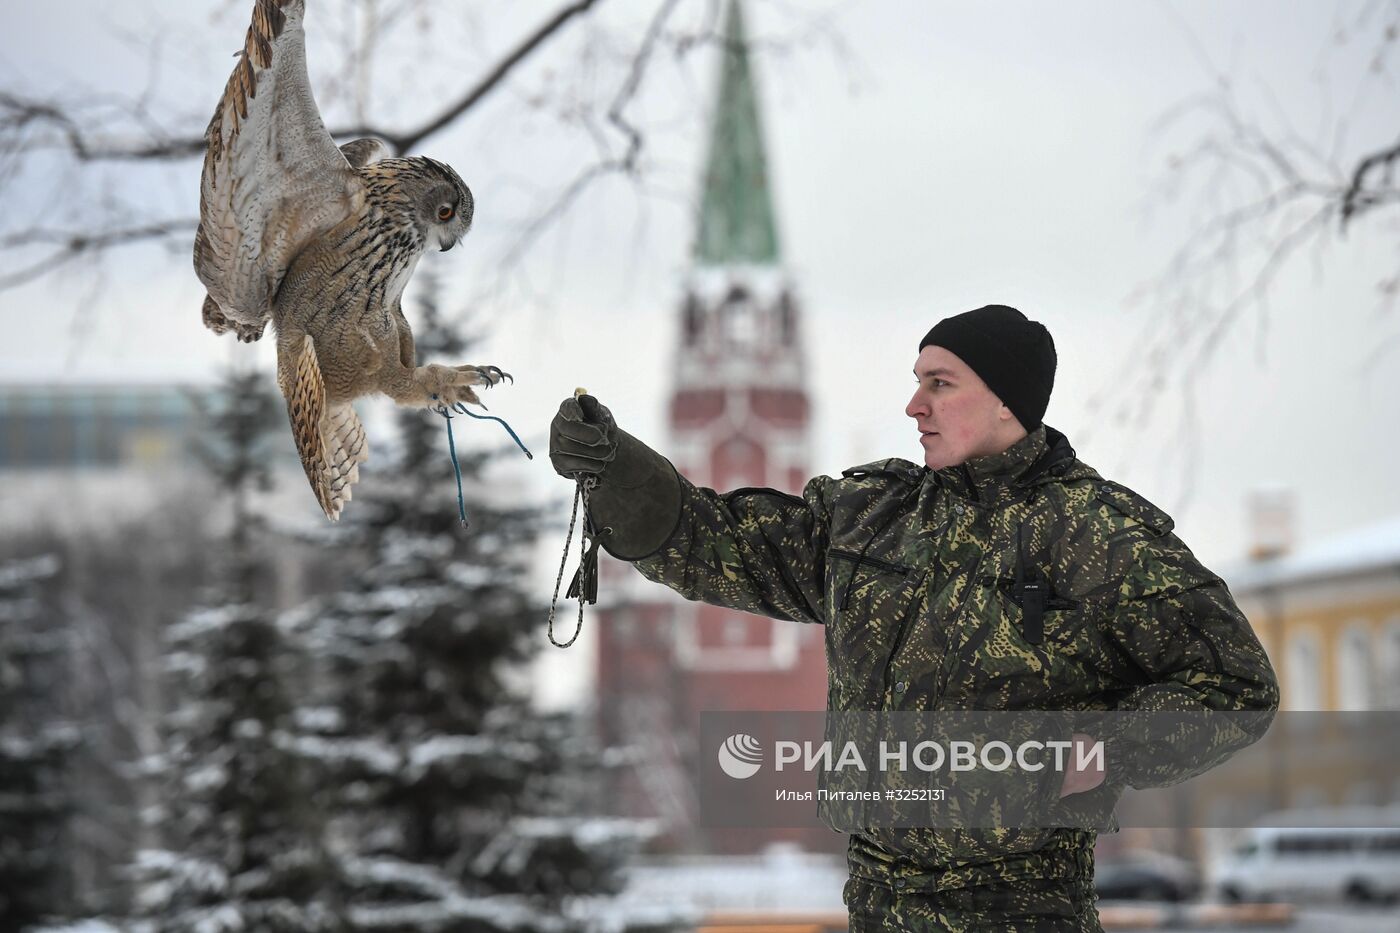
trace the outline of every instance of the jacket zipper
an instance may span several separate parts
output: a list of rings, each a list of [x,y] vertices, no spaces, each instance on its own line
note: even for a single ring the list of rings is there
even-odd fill
[[[936,710],[946,691],[946,680],[951,657],[954,652],[953,639],[960,627],[961,621],[971,600],[970,588],[963,598],[955,617],[949,625],[947,641],[935,675],[934,695],[930,702],[930,710]],[[994,533],[989,539],[989,546],[983,552],[969,577],[970,580],[978,578],[989,554],[997,550],[991,546],[995,539]]]
[[[894,573],[902,575],[906,574],[911,570],[911,566],[892,563],[868,556],[833,548],[828,551],[832,556],[849,560],[857,564],[864,563]]]

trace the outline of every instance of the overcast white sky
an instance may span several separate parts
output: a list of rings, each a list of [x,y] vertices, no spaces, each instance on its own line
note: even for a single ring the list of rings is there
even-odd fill
[[[1377,281],[1394,272],[1396,228],[1367,222],[1315,262],[1304,254],[1280,274],[1265,332],[1254,312],[1243,317],[1210,367],[1189,377],[1196,394],[1193,472],[1182,473],[1180,387],[1170,383],[1146,433],[1095,423],[1085,400],[1145,348],[1137,337],[1154,307],[1128,300],[1186,238],[1194,205],[1148,202],[1174,141],[1151,133],[1168,109],[1211,87],[1214,67],[1233,76],[1244,102],[1266,120],[1289,118],[1305,138],[1353,103],[1352,148],[1393,141],[1396,86],[1357,98],[1369,45],[1334,41],[1361,4],[1249,2],[1074,2],[938,3],[876,1],[828,7],[852,59],[845,61],[823,40],[759,61],[760,90],[785,262],[803,299],[815,410],[813,472],[831,472],[884,455],[919,458],[918,437],[904,414],[919,337],[941,317],[990,302],[1011,303],[1051,328],[1060,354],[1056,388],[1045,420],[1068,434],[1085,461],[1173,512],[1182,538],[1212,567],[1238,559],[1245,545],[1244,496],[1259,484],[1287,484],[1298,493],[1298,537],[1305,542],[1400,512],[1394,464],[1400,449],[1400,349],[1365,376],[1359,361],[1400,324],[1375,315]],[[541,454],[528,468],[540,489],[563,494],[543,455],[548,418],[575,385],[587,385],[629,431],[662,444],[669,361],[687,260],[702,145],[699,121],[678,118],[648,140],[658,196],[642,200],[622,181],[597,186],[531,258],[532,302],[516,291],[492,309],[492,334],[476,361],[500,364],[517,378],[490,400]],[[85,339],[74,342],[74,311],[94,290],[78,271],[0,296],[0,379],[69,381],[197,379],[244,349],[204,331],[197,314],[202,293],[184,250],[127,250],[104,278]],[[214,19],[190,3],[55,1],[12,9],[0,45],[0,86],[46,92],[82,86],[139,89],[150,70],[110,28],[162,34],[166,17],[193,24],[166,43],[160,99],[207,121],[247,19],[243,11]],[[463,301],[476,294],[534,195],[570,177],[569,149],[548,120],[520,120],[521,99],[547,79],[528,68],[486,107],[422,149],[455,165],[477,194],[477,222],[463,249],[425,257]],[[463,16],[460,71],[438,65],[403,105],[419,113],[556,5],[530,1],[502,14]],[[699,55],[684,69],[666,68],[638,106],[659,124],[710,97],[710,61]],[[159,180],[112,171],[114,194],[196,207],[197,163]],[[752,33],[779,35],[802,19],[803,5],[749,0]],[[643,20],[651,4],[599,3],[604,23]],[[403,54],[384,67],[401,79],[420,64]],[[313,82],[333,70],[313,41]],[[0,193],[10,204],[43,211],[13,187]],[[271,373],[271,346],[256,351]],[[85,205],[61,205],[71,221]]]

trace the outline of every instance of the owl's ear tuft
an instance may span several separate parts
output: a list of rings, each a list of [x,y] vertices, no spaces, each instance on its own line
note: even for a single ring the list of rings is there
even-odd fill
[[[466,225],[470,228],[474,215],[474,196],[470,189],[464,184],[462,187],[462,196],[458,206],[458,214]]]

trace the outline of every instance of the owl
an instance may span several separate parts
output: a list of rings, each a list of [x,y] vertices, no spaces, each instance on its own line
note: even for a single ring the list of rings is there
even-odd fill
[[[286,400],[293,437],[311,487],[327,517],[337,521],[368,452],[365,432],[351,403],[357,398],[379,392],[408,407],[480,403],[473,386],[489,387],[510,376],[493,365],[420,365],[400,299],[425,249],[450,250],[470,230],[474,205],[472,192],[452,168],[429,157],[389,158],[387,146],[375,139],[359,139],[337,148],[322,120],[308,81],[303,23],[306,0],[256,0],[245,43],[207,129],[193,265],[207,292],[202,311],[204,324],[219,334],[231,332],[244,342],[260,339],[270,319],[276,335],[278,384]]]

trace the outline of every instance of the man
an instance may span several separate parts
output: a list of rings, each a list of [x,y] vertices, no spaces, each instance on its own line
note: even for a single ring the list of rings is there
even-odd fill
[[[1053,341],[1043,325],[1006,306],[991,305],[941,320],[921,342],[913,371],[918,385],[904,411],[918,427],[924,465],[890,458],[810,480],[800,498],[767,488],[722,493],[693,486],[666,459],[616,427],[609,411],[590,397],[565,400],[551,427],[551,462],[562,476],[595,476],[589,518],[608,551],[687,598],[779,618],[824,624],[829,671],[829,711],[1108,710],[1160,713],[1277,709],[1278,687],[1270,662],[1222,581],[1199,563],[1159,508],[1079,461],[1064,434],[1042,423],[1057,366]],[[1093,887],[1093,830],[1076,828],[987,829],[871,828],[850,834],[848,846],[850,929],[1100,931]],[[1189,768],[1157,766],[1149,756],[1115,755],[1110,740],[1106,769],[1067,770],[1058,795],[1176,783],[1259,737],[1258,730],[1244,732],[1212,759]]]

